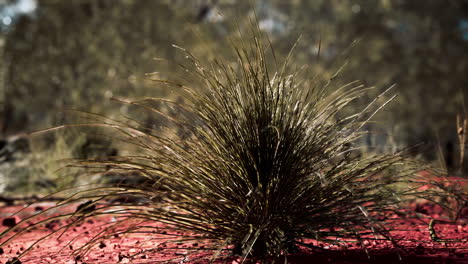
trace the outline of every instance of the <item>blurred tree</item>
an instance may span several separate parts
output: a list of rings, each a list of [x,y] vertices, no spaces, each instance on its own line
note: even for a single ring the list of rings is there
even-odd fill
[[[104,109],[121,108],[111,104],[110,96],[129,96],[136,97],[146,95],[165,95],[167,91],[155,88],[151,92],[145,74],[157,70],[163,73],[168,71],[167,65],[155,62],[152,58],[161,57],[175,58],[174,50],[170,44],[184,41],[184,20],[176,14],[162,1],[120,1],[98,0],[50,1],[40,1],[37,18],[22,17],[8,36],[5,47],[5,56],[10,62],[6,77],[6,125],[12,130],[33,130],[61,123],[63,116],[62,110],[74,108],[94,112],[100,112]]]
[[[460,28],[461,23],[468,19],[468,1],[391,1],[387,0],[369,1],[364,0],[342,1],[316,1],[296,0],[289,3],[274,0],[275,6],[287,14],[295,24],[293,31],[303,34],[303,40],[298,48],[299,58],[311,62],[317,54],[319,39],[321,43],[321,65],[326,69],[332,63],[344,63],[345,58],[350,58],[340,80],[345,82],[359,79],[367,84],[385,88],[394,83],[400,97],[378,116],[377,120],[383,120],[387,125],[386,133],[390,133],[397,144],[404,145],[422,142],[434,145],[439,144],[444,148],[454,143],[456,139],[455,119],[457,112],[460,112],[463,104],[467,105],[468,67],[468,44]],[[355,46],[344,57],[340,54],[357,39],[361,41]],[[434,151],[427,156],[434,159]],[[438,144],[436,135],[441,136]]]
[[[58,111],[64,108],[76,108],[105,113],[126,112],[127,108],[110,102],[109,97],[116,96],[137,98],[143,96],[168,96],[172,91],[149,82],[144,73],[158,71],[157,77],[167,77],[166,72],[186,77],[169,64],[153,61],[153,57],[177,58],[178,54],[171,44],[182,46],[207,59],[224,53],[223,39],[235,34],[236,23],[246,30],[247,17],[256,11],[259,25],[270,37],[279,58],[287,53],[298,36],[302,35],[294,56],[297,66],[305,63],[324,80],[331,78],[335,70],[349,59],[346,67],[338,81],[347,82],[359,79],[366,84],[382,87],[369,94],[370,98],[395,82],[400,97],[377,116],[377,121],[385,121],[386,126],[380,126],[381,135],[366,140],[371,146],[391,143],[400,146],[419,142],[436,143],[436,135],[440,135],[440,146],[445,147],[456,143],[455,118],[466,98],[468,53],[462,25],[468,18],[468,1],[459,1],[343,0],[294,0],[290,1],[270,0],[243,1],[225,0],[174,1],[128,0],[41,0],[39,4],[37,18],[23,17],[7,36],[4,57],[10,62],[5,75],[7,123],[11,130],[32,130],[60,123],[63,116]],[[191,32],[194,25],[203,37],[199,40]],[[356,39],[361,41],[349,49]],[[378,130],[376,125],[368,129]]]

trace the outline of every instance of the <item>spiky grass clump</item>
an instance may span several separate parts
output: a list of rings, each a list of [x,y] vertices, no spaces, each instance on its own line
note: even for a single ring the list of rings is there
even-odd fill
[[[384,228],[377,223],[377,218],[399,203],[396,193],[390,186],[401,179],[402,174],[394,174],[383,177],[380,173],[404,160],[399,154],[366,158],[352,158],[350,147],[361,134],[360,129],[371,112],[371,105],[351,116],[338,117],[339,112],[352,101],[368,91],[360,86],[348,85],[326,96],[326,87],[316,87],[302,80],[298,81],[298,73],[290,74],[286,72],[288,65],[284,63],[276,73],[271,73],[266,63],[266,51],[257,38],[254,47],[236,48],[237,60],[236,69],[221,61],[215,61],[209,69],[203,67],[193,55],[186,51],[193,68],[188,68],[205,82],[203,89],[189,91],[194,108],[189,111],[200,126],[192,126],[193,140],[179,144],[172,142],[164,147],[168,150],[167,160],[163,163],[167,188],[173,191],[173,201],[177,201],[176,209],[168,213],[166,219],[178,225],[177,219],[182,219],[187,228],[195,227],[212,238],[234,246],[235,253],[262,258],[285,255],[298,246],[304,238],[328,241],[330,237],[359,239],[369,232],[389,237]]]
[[[379,107],[374,105],[378,99],[350,116],[342,116],[342,111],[350,102],[366,93],[367,89],[353,83],[329,93],[329,88],[299,78],[303,71],[288,72],[288,61],[271,69],[267,66],[268,46],[255,37],[251,46],[243,44],[234,49],[237,59],[235,63],[218,60],[205,68],[190,52],[184,50],[188,58],[187,71],[204,83],[195,89],[166,81],[161,82],[178,86],[185,95],[187,103],[183,105],[164,99],[151,98],[127,103],[161,114],[159,110],[151,107],[151,101],[163,102],[181,110],[178,117],[165,116],[191,133],[182,139],[175,133],[162,137],[158,131],[144,128],[135,122],[120,122],[106,118],[99,125],[119,132],[121,137],[113,136],[138,148],[137,154],[119,157],[91,159],[74,164],[82,167],[131,172],[146,177],[148,181],[128,182],[120,185],[88,190],[70,198],[67,203],[82,199],[91,199],[93,204],[113,196],[131,196],[139,198],[140,204],[134,198],[121,203],[132,206],[124,210],[109,211],[110,205],[77,213],[82,217],[101,214],[114,214],[120,216],[111,232],[117,232],[117,225],[135,219],[164,222],[167,229],[187,231],[179,235],[182,240],[192,239],[208,242],[216,249],[227,248],[244,258],[250,257],[262,259],[276,258],[295,251],[300,246],[309,246],[303,239],[311,239],[333,243],[350,240],[358,241],[370,235],[391,240],[389,233],[382,224],[390,210],[397,210],[403,195],[408,195],[409,191],[391,187],[410,174],[411,170],[382,173],[397,166],[405,159],[399,154],[365,157],[351,155],[354,143],[362,134],[362,127]],[[149,226],[134,225],[118,232],[133,233],[141,231]],[[89,247],[112,235],[104,232],[87,243]]]

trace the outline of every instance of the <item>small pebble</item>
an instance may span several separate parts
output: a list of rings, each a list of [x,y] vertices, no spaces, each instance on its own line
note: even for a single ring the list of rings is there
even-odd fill
[[[15,216],[11,217],[10,217],[3,219],[2,224],[3,226],[8,227],[13,227],[20,221],[19,217]]]

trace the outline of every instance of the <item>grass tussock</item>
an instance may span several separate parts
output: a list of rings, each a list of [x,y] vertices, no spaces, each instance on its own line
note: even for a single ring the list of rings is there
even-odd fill
[[[152,221],[165,223],[164,227],[158,227],[154,232],[181,231],[174,241],[196,241],[208,243],[213,251],[212,257],[224,256],[229,252],[245,258],[274,259],[297,251],[300,246],[311,247],[304,239],[310,239],[338,244],[344,241],[357,241],[370,237],[393,240],[384,224],[390,212],[399,210],[399,206],[406,198],[421,195],[416,188],[402,188],[416,170],[407,163],[402,153],[374,156],[355,155],[356,142],[363,134],[362,127],[386,102],[378,104],[382,96],[353,113],[344,115],[343,111],[369,90],[355,82],[334,90],[331,81],[323,85],[303,78],[305,70],[291,70],[290,58],[279,64],[268,44],[254,36],[249,43],[240,43],[234,48],[235,60],[227,62],[220,58],[205,66],[188,51],[184,50],[187,60],[183,67],[201,84],[193,87],[162,80],[158,82],[178,87],[184,96],[185,104],[159,98],[148,98],[138,101],[121,101],[151,112],[184,129],[185,133],[162,134],[133,119],[127,119],[123,122],[93,114],[97,121],[86,125],[103,127],[114,141],[133,146],[134,153],[117,157],[100,157],[78,161],[72,165],[85,169],[89,173],[103,172],[124,175],[125,181],[86,189],[69,198],[63,204],[86,200],[92,201],[75,213],[61,216],[82,218],[104,214],[116,215],[118,220],[84,246],[75,250],[75,254],[83,254],[101,241],[117,233],[143,233],[149,227],[137,221]],[[163,103],[176,110],[177,116],[167,115],[152,107],[152,102]],[[95,206],[108,199],[124,196],[118,203]],[[270,60],[274,62],[274,68],[267,65]],[[66,231],[69,225],[56,232]]]

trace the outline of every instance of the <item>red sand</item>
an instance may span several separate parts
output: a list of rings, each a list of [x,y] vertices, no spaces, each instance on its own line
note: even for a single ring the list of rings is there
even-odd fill
[[[436,224],[435,228],[439,237],[445,240],[465,240],[463,241],[445,243],[435,242],[431,240],[427,223],[401,219],[395,216],[391,224],[403,231],[393,232],[395,238],[400,239],[401,249],[395,249],[390,242],[382,241],[365,240],[361,243],[348,243],[342,246],[318,245],[319,246],[328,246],[327,251],[305,249],[299,254],[288,256],[289,263],[434,263],[468,263],[468,223],[464,219],[455,224],[445,222]],[[59,263],[75,264],[84,263],[153,263],[164,260],[170,260],[169,263],[198,263],[190,253],[194,246],[201,247],[193,242],[170,244],[163,235],[150,233],[137,235],[112,237],[104,242],[95,246],[84,258],[76,260],[71,254],[72,249],[76,249],[86,241],[96,234],[102,225],[111,221],[111,217],[95,217],[85,221],[80,225],[65,232],[61,238],[54,237],[42,242],[20,259],[22,263],[40,264]],[[5,263],[18,255],[38,239],[65,224],[67,220],[61,220],[47,226],[42,226],[20,236],[0,250],[0,263]],[[0,208],[1,221],[20,209],[19,205]],[[34,213],[34,206],[18,214],[19,218],[23,219]],[[234,258],[216,261],[216,263],[238,263]],[[426,211],[436,207],[424,205]],[[403,260],[399,262],[397,251],[401,255]],[[51,204],[42,204],[41,207],[46,208]],[[73,239],[77,239],[69,246],[68,242]],[[368,249],[370,259],[363,249]],[[156,222],[149,225],[157,226]],[[3,231],[7,227],[2,227]],[[133,258],[129,256],[137,255]]]
[[[435,206],[422,201],[416,201],[408,209],[443,221],[436,223],[435,228],[437,236],[445,242],[436,242],[431,239],[429,228],[429,217],[422,221],[403,219],[396,215],[392,215],[387,227],[393,227],[392,235],[399,243],[398,249],[388,241],[365,240],[360,243],[343,243],[339,246],[312,241],[304,241],[327,250],[309,249],[301,248],[301,252],[287,257],[288,263],[335,263],[339,264],[374,263],[448,263],[468,264],[468,208],[464,208],[459,219],[456,223],[450,222],[446,211],[439,206]],[[143,234],[124,235],[112,236],[101,243],[97,243],[84,257],[77,259],[72,253],[99,232],[108,223],[115,220],[112,216],[91,217],[78,225],[69,229],[61,236],[55,235],[37,245],[30,251],[20,258],[21,263],[42,264],[64,263],[68,264],[119,263],[157,263],[163,261],[170,263],[210,263],[206,260],[202,261],[196,259],[200,257],[213,255],[214,251],[192,253],[195,249],[199,250],[203,247],[208,250],[209,245],[201,245],[197,242],[173,243],[168,242],[169,234],[156,233],[151,231]],[[17,237],[7,245],[0,248],[0,264],[4,264],[18,256],[39,239],[67,224],[71,220],[59,220],[45,225],[41,225]],[[10,206],[0,207],[0,231],[6,230],[9,221],[3,222],[15,214],[15,219],[9,219],[17,222],[54,205],[53,203],[42,203],[27,208],[16,214],[23,206]],[[429,181],[433,181],[448,180],[447,184],[461,187],[462,193],[465,193],[468,185],[466,180],[437,177],[421,174]],[[56,211],[47,212],[42,219],[58,214],[74,212],[77,205],[71,205]],[[241,263],[234,257],[219,260],[213,263]],[[152,222],[144,224],[155,228],[162,228],[162,224]],[[453,201],[446,201],[448,205],[454,206],[458,205]],[[428,185],[419,188],[422,189],[433,188]]]

